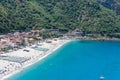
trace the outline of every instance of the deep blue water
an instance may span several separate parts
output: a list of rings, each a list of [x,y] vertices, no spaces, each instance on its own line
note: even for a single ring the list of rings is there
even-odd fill
[[[91,41],[73,41],[71,42],[66,44],[56,51],[51,55],[41,61],[26,69],[22,72],[15,75],[9,79],[7,80],[99,80],[99,78],[102,74],[105,78],[105,80],[120,80],[120,42],[109,42]]]

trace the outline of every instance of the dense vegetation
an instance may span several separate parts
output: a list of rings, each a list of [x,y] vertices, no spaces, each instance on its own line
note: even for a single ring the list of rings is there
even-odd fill
[[[116,11],[116,13],[120,15],[120,0],[98,0],[98,2],[99,2],[104,6],[115,11]]]
[[[117,11],[103,5],[105,2],[102,1],[109,1],[107,0],[0,0],[0,33],[4,33],[13,32],[17,30],[23,31],[29,29],[52,29],[59,29],[59,31],[67,31],[65,32],[71,31],[77,28],[78,28],[84,32],[85,33],[89,33],[104,34],[119,33],[120,31],[120,16],[118,13],[119,10]],[[117,4],[118,6],[120,1],[119,1],[115,3],[119,3]]]

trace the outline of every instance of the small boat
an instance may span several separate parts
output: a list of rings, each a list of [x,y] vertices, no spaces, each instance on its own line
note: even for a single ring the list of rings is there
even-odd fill
[[[100,80],[104,80],[105,79],[104,76],[100,76]]]

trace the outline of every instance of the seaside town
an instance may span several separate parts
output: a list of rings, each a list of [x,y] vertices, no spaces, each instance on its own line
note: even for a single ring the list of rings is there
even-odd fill
[[[15,72],[23,70],[23,69],[29,65],[34,63],[40,60],[51,53],[56,49],[61,46],[65,43],[69,41],[69,40],[60,39],[58,38],[54,38],[45,40],[44,41],[42,36],[40,36],[40,30],[30,30],[32,31],[24,32],[19,32],[9,33],[5,35],[1,35],[0,38],[0,80],[4,79],[12,75],[11,73],[15,74]]]
[[[40,35],[40,32],[44,31],[42,30],[32,30],[25,32],[21,32],[17,31],[13,33],[9,33],[5,35],[0,35],[0,79],[4,79],[9,77],[17,72],[17,71],[19,72],[25,68],[26,67],[40,60],[48,55],[61,46],[67,42],[70,42],[68,41],[77,39],[82,40],[117,40],[119,39],[111,38],[102,37],[100,38],[92,38],[88,36],[83,36],[82,37],[83,33],[77,29],[71,32],[72,33],[64,34],[60,34],[58,30],[49,29],[51,30],[46,30],[53,33],[61,35],[59,36],[61,37],[53,38],[44,39],[44,37]],[[11,74],[12,72],[13,74]]]
[[[120,48],[119,50],[120,44],[120,0],[0,0],[0,80],[120,80]]]
[[[24,45],[29,43],[30,41],[32,44],[33,38],[29,37],[32,36],[34,36],[40,39],[42,37],[39,37],[39,30],[32,30],[29,32],[24,33],[26,32],[19,33],[21,32],[16,32],[12,34],[13,33],[9,33],[6,35],[1,35],[0,38],[0,50],[1,50],[8,47],[10,48],[11,47],[12,48],[16,46],[16,47],[20,45]]]

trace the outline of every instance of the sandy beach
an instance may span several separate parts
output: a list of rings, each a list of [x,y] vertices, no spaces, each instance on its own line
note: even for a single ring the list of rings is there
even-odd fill
[[[44,42],[40,43],[42,44],[40,47],[48,49],[47,51],[42,51],[36,50],[31,47],[27,47],[23,49],[19,49],[19,50],[8,53],[7,53],[1,56],[18,57],[23,58],[23,61],[25,58],[25,61],[23,63],[15,62],[4,60],[0,60],[0,65],[1,63],[0,68],[0,70],[6,71],[2,73],[4,74],[1,73],[0,76],[0,80],[5,80],[10,77],[19,72],[20,72],[31,65],[32,65],[37,62],[41,60],[51,54],[57,49],[59,48],[66,43],[70,41],[71,40],[61,40],[57,39],[59,40],[51,40],[51,43]],[[24,51],[27,50],[29,51]]]

